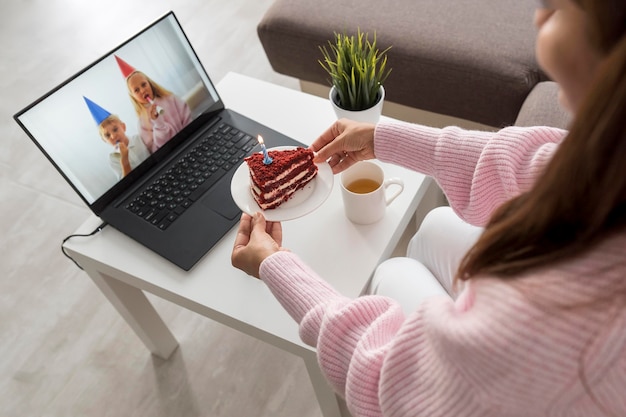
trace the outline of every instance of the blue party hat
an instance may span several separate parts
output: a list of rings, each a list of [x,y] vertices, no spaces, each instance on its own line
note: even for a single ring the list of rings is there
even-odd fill
[[[84,101],[89,109],[94,120],[98,126],[107,118],[112,115],[108,111],[104,109],[89,99],[83,96]]]

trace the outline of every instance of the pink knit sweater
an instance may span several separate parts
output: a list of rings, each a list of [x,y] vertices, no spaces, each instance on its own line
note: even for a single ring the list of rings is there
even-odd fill
[[[317,347],[320,366],[335,390],[345,397],[353,416],[499,416],[626,416],[626,233],[612,237],[579,259],[531,271],[513,282],[487,277],[470,281],[455,302],[446,297],[430,298],[406,318],[397,302],[381,296],[366,296],[353,300],[340,295],[291,252],[279,252],[266,259],[261,266],[260,276],[299,325],[303,342]],[[499,204],[529,187],[565,135],[564,131],[546,128],[508,128],[496,133],[467,132],[456,128],[432,129],[413,125],[383,123],[376,128],[375,151],[378,158],[432,175],[443,188],[455,210],[473,224],[483,224]],[[613,297],[620,290],[623,297]]]
[[[150,153],[154,153],[166,143],[177,133],[191,122],[191,112],[189,107],[186,102],[173,94],[168,96],[156,98],[154,102],[165,111],[154,120],[147,120],[141,117],[139,125],[140,135]]]

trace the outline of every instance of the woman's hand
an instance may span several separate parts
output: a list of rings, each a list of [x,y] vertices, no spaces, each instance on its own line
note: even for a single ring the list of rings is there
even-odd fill
[[[261,213],[256,213],[253,217],[243,212],[231,257],[232,265],[259,279],[259,269],[262,261],[272,254],[286,249],[282,248],[282,225],[278,222],[267,222]]]
[[[345,119],[341,119],[337,121],[318,138],[314,141],[310,147],[316,153],[315,160],[316,163],[327,161],[331,167],[334,174],[336,174],[343,171],[357,162],[363,160],[375,158],[374,149],[374,136],[375,124],[361,123]]]

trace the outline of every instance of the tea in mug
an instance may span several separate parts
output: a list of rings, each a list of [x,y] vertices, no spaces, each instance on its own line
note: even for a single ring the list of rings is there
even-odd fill
[[[366,179],[359,179],[355,180],[346,186],[348,190],[354,193],[361,194],[366,194],[372,192],[376,190],[380,187],[380,183],[374,180],[365,178]]]

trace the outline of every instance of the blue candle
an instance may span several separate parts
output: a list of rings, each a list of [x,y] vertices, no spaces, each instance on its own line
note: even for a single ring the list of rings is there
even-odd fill
[[[263,163],[267,165],[272,163],[273,159],[270,157],[269,156],[268,152],[264,143],[264,141],[261,135],[258,135],[258,141],[261,146],[261,147],[264,157]]]

